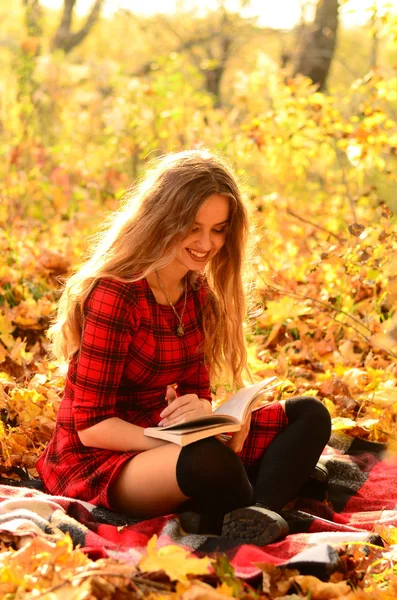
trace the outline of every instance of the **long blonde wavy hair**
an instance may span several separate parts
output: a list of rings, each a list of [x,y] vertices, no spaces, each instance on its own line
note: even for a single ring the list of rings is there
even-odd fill
[[[93,240],[91,250],[80,267],[68,280],[59,302],[56,320],[48,331],[53,354],[59,359],[68,361],[80,348],[83,325],[83,308],[88,296],[98,280],[104,277],[130,282],[145,278],[149,274],[170,264],[176,255],[177,246],[187,235],[193,225],[198,210],[209,197],[216,194],[229,198],[229,222],[224,245],[205,268],[209,291],[203,311],[204,344],[203,348],[211,379],[240,385],[242,374],[246,366],[246,353],[243,328],[246,306],[242,275],[248,231],[248,219],[238,186],[230,168],[219,158],[204,150],[191,150],[167,155],[156,162],[155,166],[126,197],[119,210],[113,213]],[[191,271],[188,275],[191,285],[197,280],[197,273]]]

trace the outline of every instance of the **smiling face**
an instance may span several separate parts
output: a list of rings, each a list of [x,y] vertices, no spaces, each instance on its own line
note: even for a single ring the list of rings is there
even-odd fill
[[[195,221],[189,233],[179,245],[175,260],[179,267],[184,267],[185,272],[192,270],[193,271],[202,270],[206,265],[219,251],[224,246],[230,211],[229,206],[229,199],[223,195],[214,194],[205,201],[196,214]]]

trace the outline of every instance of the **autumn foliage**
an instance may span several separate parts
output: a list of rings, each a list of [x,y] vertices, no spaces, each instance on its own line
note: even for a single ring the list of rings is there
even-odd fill
[[[289,79],[259,62],[255,71],[241,74],[230,92],[233,103],[216,110],[210,96],[201,90],[199,73],[176,54],[144,77],[131,77],[126,67],[112,60],[75,61],[41,52],[37,38],[26,37],[5,65],[6,86],[2,103],[0,183],[0,474],[16,478],[24,471],[35,477],[35,462],[52,434],[66,371],[48,357],[45,333],[54,312],[63,281],[79,263],[85,251],[87,236],[91,236],[131,183],[143,172],[150,155],[202,145],[227,157],[240,177],[252,224],[252,251],[248,285],[255,283],[246,328],[251,369],[262,377],[277,374],[284,382],[277,393],[280,398],[303,393],[317,396],[325,403],[333,418],[333,427],[364,438],[388,443],[391,451],[397,449],[397,319],[396,314],[397,284],[396,171],[397,151],[397,67],[377,70],[358,80],[343,95],[318,93],[305,78]],[[5,598],[11,598],[20,584],[30,594],[29,584],[22,583],[28,572],[37,573],[43,590],[59,585],[54,564],[49,561],[46,575],[37,556],[49,555],[67,574],[68,598],[110,597],[117,585],[136,596],[171,593],[186,600],[237,595],[242,598],[254,598],[253,591],[218,578],[216,589],[204,580],[188,585],[185,575],[157,581],[111,563],[93,564],[64,540],[54,549],[39,540],[20,550],[3,548],[0,559]],[[311,589],[311,598],[360,598],[360,591],[352,595],[344,582],[331,582],[336,588],[315,593],[312,583],[291,574],[287,585],[278,583],[276,572],[264,569],[269,588],[262,591],[263,597],[282,597],[294,584],[297,595]],[[390,577],[383,593],[378,588],[373,598],[390,598],[396,595],[396,580]],[[160,571],[158,558],[140,571]],[[88,595],[73,595],[77,580]],[[395,575],[396,559],[394,554],[388,563]],[[369,561],[357,550],[356,563]],[[374,549],[373,561],[383,560]],[[178,588],[169,584],[178,578]]]

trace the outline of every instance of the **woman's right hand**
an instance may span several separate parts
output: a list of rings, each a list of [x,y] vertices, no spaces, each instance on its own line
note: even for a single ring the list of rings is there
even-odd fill
[[[188,394],[178,397],[171,397],[175,390],[171,390],[167,392],[168,406],[160,413],[161,420],[158,424],[158,426],[164,426],[173,425],[179,423],[183,423],[191,419],[201,417],[212,413],[212,404],[207,400],[199,398],[196,394]]]

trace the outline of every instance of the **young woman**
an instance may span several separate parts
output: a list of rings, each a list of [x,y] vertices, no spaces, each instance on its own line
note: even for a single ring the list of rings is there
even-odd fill
[[[254,415],[227,444],[216,438],[208,438],[184,447],[143,436],[144,427],[171,424],[211,412],[210,383],[228,377],[233,387],[239,386],[246,363],[243,328],[245,305],[242,277],[247,230],[247,216],[236,181],[227,165],[206,151],[196,150],[165,156],[137,188],[99,236],[91,256],[68,281],[60,301],[57,321],[49,331],[56,355],[69,361],[64,397],[59,410],[54,436],[36,465],[48,492],[82,499],[128,514],[146,518],[173,512],[200,515],[200,519],[183,520],[184,528],[209,533],[217,533],[263,545],[288,534],[288,526],[279,512],[291,500],[314,471],[318,459],[330,436],[330,417],[322,403],[312,398],[297,398],[273,404]],[[168,384],[178,383],[179,398]]]

